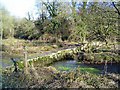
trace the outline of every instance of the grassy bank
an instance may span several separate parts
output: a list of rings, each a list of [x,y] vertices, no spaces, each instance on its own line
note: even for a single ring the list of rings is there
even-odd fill
[[[63,60],[73,58],[74,60],[77,56],[78,59],[82,57],[78,55],[80,54],[79,53],[83,52],[80,48],[76,48],[74,49],[68,49],[59,51],[55,53],[52,53],[48,55],[42,56],[37,56],[34,58],[28,59],[28,73],[30,74],[26,75],[24,72],[24,68],[23,59],[22,60],[17,62],[19,70],[17,71],[19,72],[14,72],[14,67],[13,65],[10,69],[9,67],[4,70],[2,70],[3,74],[2,75],[2,79],[3,87],[22,88],[28,87],[33,88],[117,88],[118,86],[118,82],[116,81],[120,80],[120,77],[115,80],[112,78],[107,77],[109,76],[99,75],[95,75],[90,72],[96,71],[94,72],[100,72],[92,68],[83,68],[77,69],[73,71],[67,72],[60,72],[53,67],[49,66],[51,64],[55,62]],[[84,48],[86,49],[84,53],[85,58],[84,60],[88,62],[103,62],[106,60],[111,61],[111,60],[117,62],[117,63],[119,62],[119,58],[118,54],[109,52],[88,52],[86,47]],[[41,52],[42,50],[40,47],[44,47],[43,49],[45,52],[47,47],[54,48],[49,50],[53,50],[59,48],[56,46],[52,47],[52,45],[45,47],[45,45],[41,46],[36,46],[32,45],[29,43],[25,44],[28,48],[28,53],[32,53],[29,51],[31,50],[35,51],[39,53],[39,48]],[[9,45],[5,40],[4,44],[5,46],[10,47],[13,45],[16,45],[15,52],[14,51],[13,49],[12,54],[16,52],[17,50],[17,45],[15,44],[11,44]],[[70,69],[66,67],[59,67],[59,69],[68,70]],[[12,51],[12,48],[9,49],[5,48],[6,50],[4,51],[3,49],[3,52],[10,52],[11,49]],[[38,49],[34,49],[35,46]],[[21,48],[21,52],[23,52],[22,50]],[[118,76],[120,75],[116,75],[116,77]],[[25,41],[20,41],[23,42]],[[22,44],[21,47],[23,46]],[[83,72],[86,71],[88,72]],[[15,41],[14,43],[16,43]],[[96,64],[98,63],[94,63]],[[48,66],[50,67],[47,67]]]
[[[107,76],[99,75],[92,74],[87,72],[85,73],[83,73],[78,69],[74,71],[66,72],[60,72],[55,69],[56,68],[50,67],[36,67],[36,66],[33,68],[29,68],[29,74],[27,75],[22,71],[16,73],[14,72],[4,72],[4,74],[2,78],[2,81],[3,87],[9,88],[13,87],[11,88],[118,88],[118,82],[111,78]],[[116,75],[119,77],[118,80],[120,80],[120,75]]]
[[[13,39],[12,37],[13,41],[14,42],[10,42],[9,39],[5,40],[3,40],[3,45],[10,47],[13,45],[13,47],[16,47],[15,50],[17,51],[17,45],[15,45],[19,42],[23,43],[22,44],[21,46],[22,48],[26,43],[28,55],[29,66],[30,66],[32,62],[33,63],[36,65],[40,66],[41,68],[41,66],[50,65],[50,64],[58,61],[63,60],[67,58],[69,59],[70,58],[77,60],[78,58],[78,61],[81,61],[85,63],[87,62],[88,63],[101,64],[105,62],[107,60],[108,63],[119,63],[120,61],[120,56],[116,53],[112,52],[106,52],[100,51],[101,47],[103,49],[107,49],[109,51],[109,48],[113,46],[106,47],[104,43],[103,42],[103,46],[102,43],[100,47],[99,48],[99,44],[93,45],[91,43],[91,48],[89,43],[83,46],[81,46],[73,50],[74,49],[71,49],[59,51],[55,53],[50,54],[41,56],[38,55],[40,54],[39,50],[42,51],[43,49],[43,52],[47,50],[54,51],[54,50],[59,48],[58,47],[57,45],[53,45],[51,44],[50,46],[46,44],[46,45],[45,47],[45,43],[40,45],[41,44],[37,41],[29,42],[29,41]],[[24,59],[24,55],[22,52],[22,56],[21,61],[18,62],[18,66],[20,69],[23,68],[23,62],[20,62]],[[84,55],[84,60],[81,59],[82,55],[80,53],[82,52],[83,54],[83,50],[80,50],[83,48],[85,50]],[[39,53],[35,53],[29,54],[31,53],[30,51],[32,50],[37,52]],[[95,49],[96,47],[99,52],[93,52]],[[37,46],[35,45],[36,46],[32,45],[35,43],[39,44]],[[10,57],[14,56],[13,51],[12,52],[11,50],[12,54]],[[24,52],[23,47],[22,49],[21,51]],[[7,49],[6,51],[5,49],[4,53],[7,52]],[[3,53],[3,57],[7,57],[6,56],[6,55],[4,56],[4,55]],[[20,58],[21,56],[21,54],[17,54],[19,55]],[[34,47],[36,48],[38,49],[34,49]],[[31,58],[30,60],[29,58],[30,56]],[[10,50],[10,49],[8,50],[9,52]],[[73,43],[72,41],[71,43]],[[70,45],[70,42],[69,43]],[[15,44],[12,44],[13,43]]]

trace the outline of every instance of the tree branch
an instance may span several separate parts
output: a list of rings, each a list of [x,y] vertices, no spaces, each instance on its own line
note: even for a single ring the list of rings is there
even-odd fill
[[[114,7],[117,11],[117,12],[120,16],[120,11],[119,10],[116,6],[114,2],[112,2],[112,3]]]

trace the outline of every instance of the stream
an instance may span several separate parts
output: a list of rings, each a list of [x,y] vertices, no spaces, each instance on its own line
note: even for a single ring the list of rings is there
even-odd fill
[[[65,60],[63,61],[55,62],[55,63],[50,66],[52,66],[56,68],[57,70],[62,71],[69,71],[77,69],[76,68],[80,69],[80,71],[84,72],[88,71],[87,72],[98,74],[104,74],[105,69],[104,68],[104,64],[86,64],[79,62],[78,62],[75,60]],[[120,74],[120,69],[119,71],[120,65],[118,64],[114,64],[116,63],[112,64],[107,64],[107,72],[109,73],[113,73]]]
[[[63,61],[56,62],[51,65],[52,66],[53,66],[57,69],[61,71],[68,71],[73,70],[77,68],[81,70],[80,71],[84,72],[88,71],[87,72],[99,74],[104,74],[105,71],[104,64],[85,64],[81,62],[77,62],[76,60],[61,60]],[[16,57],[13,56],[1,55],[3,56],[1,61],[0,62],[0,63],[2,67],[3,68],[11,66],[13,63],[10,59],[12,57],[15,59],[16,59],[16,61],[21,59],[21,58],[16,56]],[[120,74],[120,69],[119,71],[120,65],[116,63],[111,64],[110,62],[108,65],[107,63],[107,72],[109,73],[113,73]],[[71,49],[75,47],[66,47],[68,48],[64,48],[54,51],[52,51],[44,52],[40,54],[38,53],[39,54],[35,54],[31,57],[28,57],[29,59],[32,58],[39,56],[45,56],[50,54],[55,53],[60,50]]]

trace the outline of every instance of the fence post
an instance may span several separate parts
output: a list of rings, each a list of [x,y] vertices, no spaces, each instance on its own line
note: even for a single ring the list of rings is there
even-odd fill
[[[27,49],[25,45],[24,48],[24,62],[23,60],[24,64],[24,73],[27,74],[28,74],[28,68],[27,55]]]
[[[105,60],[104,71],[105,69],[104,73],[105,71],[105,75],[107,75],[107,60]]]

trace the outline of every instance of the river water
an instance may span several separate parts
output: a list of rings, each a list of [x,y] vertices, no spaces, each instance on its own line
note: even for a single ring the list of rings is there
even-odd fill
[[[104,64],[99,64],[101,65],[95,64],[88,64],[80,63],[79,61],[79,63],[75,60],[63,60],[65,61],[60,61],[53,64],[51,65],[53,66],[57,69],[61,71],[70,71],[75,69],[78,68],[82,71],[84,72],[88,71],[86,72],[97,73],[104,74],[105,70],[105,68]],[[120,74],[120,70],[118,69],[120,69],[120,65],[118,64],[107,64],[107,72],[109,73],[113,73]]]

